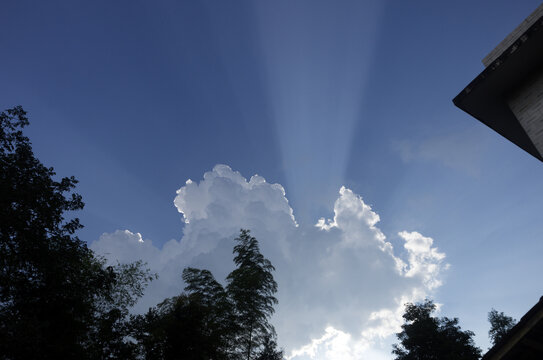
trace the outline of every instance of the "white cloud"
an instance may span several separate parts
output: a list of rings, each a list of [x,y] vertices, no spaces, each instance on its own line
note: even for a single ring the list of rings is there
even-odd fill
[[[485,142],[486,136],[476,129],[470,128],[469,131],[465,131],[443,135],[437,135],[416,141],[412,139],[397,141],[392,144],[393,148],[397,152],[404,163],[420,162],[427,163],[437,163],[465,174],[474,177],[478,177],[481,172],[481,168],[483,164],[483,157],[487,150],[487,145]]]
[[[437,249],[432,247],[433,243],[433,238],[425,237],[417,232],[409,232],[403,231],[398,234],[405,240],[404,248],[408,251],[409,257],[409,267],[406,269],[405,276],[410,277],[420,277],[420,278],[428,289],[432,289],[441,285],[441,281],[439,279],[439,272],[444,268],[448,268],[448,264],[442,265],[445,255],[444,253],[439,253]]]
[[[143,311],[166,297],[175,295],[182,291],[181,271],[186,265],[210,269],[221,282],[232,269],[232,240],[239,232],[239,228],[249,228],[260,243],[262,252],[268,257],[277,269],[275,276],[279,286],[277,311],[273,319],[278,333],[280,346],[284,346],[292,359],[375,359],[390,353],[390,335],[399,330],[404,302],[422,299],[441,284],[440,274],[447,266],[444,262],[445,255],[435,248],[432,239],[415,232],[402,231],[398,234],[404,242],[405,258],[395,254],[393,246],[378,227],[379,215],[357,195],[343,186],[334,205],[334,218],[329,220],[320,219],[316,225],[304,224],[298,225],[281,185],[267,183],[263,177],[255,175],[248,181],[240,174],[224,165],[218,165],[199,182],[188,181],[177,193],[174,203],[186,223],[181,241],[171,240],[159,248],[139,234],[126,230],[104,235],[90,246],[98,253],[104,254],[112,261],[132,261],[142,258],[160,276],[137,306],[136,311]]]

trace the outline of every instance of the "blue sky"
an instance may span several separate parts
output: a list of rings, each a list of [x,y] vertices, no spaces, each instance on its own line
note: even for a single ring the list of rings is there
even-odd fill
[[[543,248],[542,164],[452,105],[452,98],[483,70],[481,59],[540,4],[536,1],[291,1],[234,1],[30,2],[5,0],[0,7],[0,108],[5,109],[20,104],[29,112],[31,124],[27,132],[40,159],[62,176],[73,175],[81,181],[78,188],[87,205],[79,215],[85,227],[79,236],[92,244],[103,234],[125,229],[151,240],[158,249],[171,239],[189,242],[189,232],[172,200],[188,178],[198,182],[218,164],[226,164],[248,180],[254,173],[283,186],[299,227],[309,229],[321,217],[332,219],[339,189],[343,186],[362,197],[380,217],[379,228],[396,250],[397,256],[409,256],[399,231],[417,232],[431,238],[450,266],[439,274],[443,285],[424,291],[442,305],[442,314],[460,317],[462,327],[475,331],[478,345],[488,348],[486,314],[492,307],[518,318],[542,296],[540,258]]]

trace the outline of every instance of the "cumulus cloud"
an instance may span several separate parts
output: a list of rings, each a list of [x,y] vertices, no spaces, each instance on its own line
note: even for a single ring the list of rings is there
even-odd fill
[[[272,320],[278,333],[279,341],[292,359],[342,359],[379,358],[378,348],[399,330],[404,302],[421,300],[441,284],[440,275],[446,267],[445,254],[439,252],[432,239],[417,232],[402,231],[397,235],[404,248],[399,256],[378,226],[380,218],[362,198],[343,186],[335,203],[333,219],[321,219],[315,224],[298,224],[281,185],[268,183],[263,177],[255,175],[248,180],[226,165],[217,165],[198,182],[189,180],[177,192],[174,202],[185,224],[181,240],[172,240],[159,247],[139,234],[124,230],[102,235],[90,248],[104,255],[111,261],[133,261],[139,259],[146,261],[151,269],[159,274],[159,280],[154,281],[135,310],[142,311],[167,297],[175,295],[182,291],[181,270],[187,266],[208,268],[220,282],[233,269],[232,256],[233,239],[241,228],[249,228],[260,243],[262,252],[276,267],[275,277],[279,285],[279,304]],[[384,354],[391,352],[388,346]]]

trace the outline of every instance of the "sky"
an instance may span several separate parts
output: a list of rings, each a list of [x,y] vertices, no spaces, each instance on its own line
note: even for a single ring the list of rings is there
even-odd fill
[[[279,304],[272,319],[289,359],[389,359],[405,302],[431,298],[440,304],[439,316],[459,317],[462,328],[474,331],[476,344],[485,350],[489,347],[487,314],[492,307],[518,319],[543,295],[541,285],[543,164],[457,108],[451,101],[484,68],[480,60],[540,4],[536,1],[300,1],[59,1],[37,2],[4,0],[0,5],[0,110],[23,104],[31,123],[26,132],[39,159],[62,176],[75,176],[86,208],[77,214],[85,226],[78,236],[111,262],[143,259],[159,276],[135,308],[138,312],[182,291],[181,271],[186,265],[208,268],[221,282],[232,268],[232,241],[241,227],[249,228],[276,269]]]

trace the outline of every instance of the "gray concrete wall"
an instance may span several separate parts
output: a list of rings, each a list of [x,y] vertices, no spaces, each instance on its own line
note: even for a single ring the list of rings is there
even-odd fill
[[[511,95],[508,99],[508,105],[513,112],[541,155],[543,155],[543,71],[540,71],[538,74],[531,78]]]

